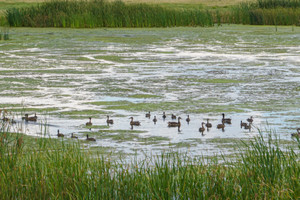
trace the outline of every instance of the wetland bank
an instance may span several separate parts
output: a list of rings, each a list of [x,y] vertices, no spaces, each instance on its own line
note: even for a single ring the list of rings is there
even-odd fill
[[[61,29],[57,28],[9,28],[9,39],[0,41],[0,104],[1,114],[14,119],[17,124],[10,124],[1,120],[0,139],[0,199],[84,198],[91,199],[227,199],[299,199],[299,140],[290,136],[299,128],[300,74],[300,28],[296,26],[251,26],[222,24],[222,26],[202,27],[134,28]],[[172,113],[183,118],[180,130],[166,127]],[[216,129],[222,118],[222,112],[232,119],[232,124],[225,127],[224,131]],[[252,115],[254,119],[252,131],[240,129],[240,120],[244,121]],[[202,135],[198,130],[208,117],[214,126]],[[25,123],[21,118],[26,113],[38,115],[38,121]],[[128,121],[131,116],[140,121],[141,126],[131,128]],[[107,114],[115,121],[113,125],[106,125]],[[86,134],[96,139],[96,143],[86,141]],[[92,117],[93,126],[86,127],[88,117]],[[66,137],[57,138],[57,129]],[[161,114],[167,112],[167,119],[163,122]],[[78,140],[71,139],[71,132],[78,136]],[[144,114],[150,111],[152,116],[149,120]],[[156,114],[158,121],[155,125],[152,120]],[[189,114],[191,121],[188,125],[185,120]],[[271,138],[270,133],[275,134],[278,139]]]

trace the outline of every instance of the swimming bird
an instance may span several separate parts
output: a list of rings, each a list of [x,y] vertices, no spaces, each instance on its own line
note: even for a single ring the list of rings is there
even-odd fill
[[[202,134],[205,130],[204,124],[206,123],[202,122],[202,127],[199,128],[199,132],[202,132]]]
[[[106,119],[107,124],[113,124],[114,123],[112,119],[109,119],[109,116],[107,114],[107,121]]]
[[[180,121],[181,117],[178,117],[178,122],[168,122],[168,127],[180,127],[181,126],[181,122]]]
[[[225,118],[225,114],[223,112],[222,115],[223,116],[222,119],[222,123],[225,122],[223,123],[231,124],[231,119],[229,118]]]
[[[72,133],[71,134],[71,138],[77,139],[79,138]]]
[[[162,115],[164,121],[166,119],[166,115],[164,111],[163,113],[163,117]]]
[[[150,111],[147,113],[146,113],[145,117],[150,118],[151,114],[150,115]]]
[[[94,138],[89,138],[88,133],[87,136],[86,140],[91,141],[96,141],[96,139]]]
[[[153,120],[154,124],[156,124],[157,120],[156,116],[155,115]]]
[[[252,123],[253,121],[253,116],[252,116],[246,120],[249,122]]]
[[[57,132],[57,136],[60,137],[64,137],[64,134],[60,133],[58,129]]]
[[[173,113],[171,116],[171,119],[176,119],[176,117]]]
[[[241,121],[240,126],[242,127],[240,128],[247,126],[247,123]]]
[[[217,129],[224,129],[225,127],[225,125],[223,121],[222,120],[222,124],[218,124],[217,127]]]
[[[209,128],[213,127],[212,126],[212,125],[213,124],[209,123],[209,119],[207,119],[206,127]]]
[[[244,129],[249,130],[250,132],[251,128],[251,123],[248,124],[250,125],[246,124],[244,127]]]
[[[300,128],[297,128],[297,133],[292,133],[291,136],[294,137],[300,137]]]
[[[130,124],[131,126],[135,125],[136,126],[140,126],[141,123],[138,121],[133,121],[133,117],[128,118],[131,119]]]
[[[35,115],[31,117],[30,118],[28,114],[25,114],[25,117],[22,117],[22,121],[23,120],[27,121],[25,122],[32,121],[36,122],[37,120],[37,116],[35,112]]]
[[[92,126],[91,117],[89,117],[89,122],[86,123],[86,126]]]
[[[190,119],[189,115],[188,114],[186,120],[189,125]]]

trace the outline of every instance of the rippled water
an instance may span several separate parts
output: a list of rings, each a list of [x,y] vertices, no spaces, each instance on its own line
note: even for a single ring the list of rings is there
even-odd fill
[[[278,27],[277,32],[274,27],[264,26],[249,26],[225,25],[221,27],[206,28],[96,29],[10,29],[10,41],[0,41],[0,99],[1,107],[12,109],[25,107],[31,115],[37,111],[41,119],[47,119],[47,124],[50,124],[48,134],[55,137],[57,128],[67,135],[74,131],[83,140],[87,131],[98,140],[90,146],[105,146],[129,153],[137,150],[158,151],[175,147],[187,148],[193,153],[218,152],[219,148],[212,142],[214,138],[226,139],[249,138],[259,133],[254,127],[251,131],[240,129],[240,120],[245,121],[250,115],[254,117],[254,126],[263,129],[274,129],[281,138],[290,139],[290,135],[300,126],[300,27]],[[136,137],[116,139],[115,135],[122,135],[121,131],[112,131],[103,135],[98,133],[98,129],[121,130],[130,130],[129,116],[141,121],[142,126],[133,128],[144,132],[125,133]],[[105,125],[106,115],[110,114],[115,121],[114,126],[87,130],[84,125],[89,115],[85,110],[95,110],[93,124]],[[183,118],[180,133],[176,128],[167,128],[167,121],[162,121],[161,117],[163,110],[169,114],[173,113]],[[41,131],[39,123],[21,124],[28,135],[35,135]],[[223,112],[233,120],[233,124],[226,126],[225,131],[217,130],[216,126],[220,121]],[[203,135],[197,131],[206,118],[210,118],[214,127]],[[160,119],[156,125],[144,115],[149,111]],[[186,114],[190,114],[192,120],[189,125],[185,122]],[[74,115],[69,111],[83,111]],[[21,122],[20,117],[16,117],[17,121]]]

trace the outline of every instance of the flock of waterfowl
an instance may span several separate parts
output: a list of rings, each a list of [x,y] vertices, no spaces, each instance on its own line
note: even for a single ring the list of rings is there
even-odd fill
[[[167,124],[168,127],[177,127],[180,132],[181,122],[182,117],[178,117],[173,114],[171,114],[171,118],[172,120],[176,120],[177,119],[178,121],[169,121]],[[218,129],[222,129],[223,132],[225,128],[225,124],[231,124],[233,119],[229,118],[225,118],[225,114],[223,112],[221,120],[221,123],[217,124],[216,127]],[[240,121],[240,127],[250,131],[252,126],[253,121],[253,117],[247,118],[247,122]],[[206,119],[206,122],[202,122],[200,129],[199,127],[199,132],[204,133],[206,129],[209,131],[209,129],[213,127],[211,123],[210,124],[209,119]],[[36,114],[33,115],[35,116],[30,116],[26,113],[25,116],[21,118],[26,122],[36,122],[38,118]],[[140,121],[136,121],[132,120],[135,118],[131,117],[128,119],[131,119],[129,123],[132,129],[133,127],[134,126],[138,126],[142,125]],[[1,121],[8,122],[9,122],[13,124],[17,122],[14,121],[16,120],[10,119],[4,116]],[[296,133],[292,133],[291,136],[294,137],[300,137],[300,128],[298,128]],[[107,125],[114,124],[114,122],[108,115],[106,121]],[[92,126],[92,119],[93,118],[89,117],[89,121],[84,124],[88,127]],[[96,141],[96,139],[91,137],[90,138],[88,134],[86,136],[86,140],[89,141]],[[64,134],[60,133],[59,129],[58,131],[57,129],[57,137],[64,137]],[[165,121],[167,117],[166,113],[164,112],[163,111],[162,117],[163,121]],[[151,115],[150,110],[149,112],[145,114],[145,117],[150,119]],[[190,116],[188,115],[187,114],[186,122],[189,124],[191,120]],[[154,116],[152,121],[153,121],[155,125],[158,120],[156,116]],[[75,136],[72,132],[71,137],[72,138],[77,138],[79,137]],[[1,115],[2,109],[1,111],[0,109],[0,117]]]

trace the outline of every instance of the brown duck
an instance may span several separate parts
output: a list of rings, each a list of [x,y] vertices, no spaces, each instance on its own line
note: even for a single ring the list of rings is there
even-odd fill
[[[91,141],[96,141],[96,139],[94,138],[90,138],[87,133],[87,137],[86,140]]]
[[[199,132],[202,132],[202,134],[205,130],[204,124],[206,123],[202,122],[202,127],[199,128]]]
[[[64,134],[60,133],[58,129],[57,132],[57,136],[60,137],[64,137]]]
[[[164,111],[163,113],[163,117],[162,115],[164,121],[166,119],[166,115]]]
[[[250,123],[254,122],[253,121],[253,116],[252,116],[246,120],[249,122]]]
[[[232,124],[231,123],[231,119],[229,118],[225,118],[225,114],[223,112],[222,117],[222,123]]]
[[[28,114],[26,114],[24,115],[26,116],[21,118],[27,122],[30,121],[32,121],[36,122],[37,120],[37,116],[35,112],[35,115],[31,117],[30,118]]]
[[[155,115],[153,120],[154,124],[156,124],[157,120],[156,116]]]
[[[79,138],[72,133],[71,134],[71,138],[77,139]]]
[[[133,121],[133,117],[128,118],[131,119],[130,124],[131,126],[135,125],[136,126],[140,126],[141,123],[138,121]]]
[[[180,121],[181,117],[178,117],[178,122],[168,122],[168,127],[180,127],[181,126],[181,122]]]
[[[186,120],[189,125],[190,119],[189,115],[188,114]]]
[[[247,123],[241,121],[240,126],[242,127],[240,128],[247,126]]]
[[[176,117],[173,113],[171,116],[171,119],[176,119]]]
[[[222,120],[222,124],[218,124],[217,127],[217,129],[224,129],[225,127],[225,125],[223,121]]]
[[[114,123],[112,119],[109,119],[109,116],[107,114],[107,121],[106,119],[107,124],[113,124]]]
[[[145,117],[150,118],[151,114],[150,115],[150,110],[149,112],[145,114]]]
[[[213,127],[212,126],[212,125],[213,124],[209,123],[209,119],[207,119],[206,127],[209,128]]]
[[[91,117],[89,117],[89,122],[86,123],[86,126],[92,126]]]

